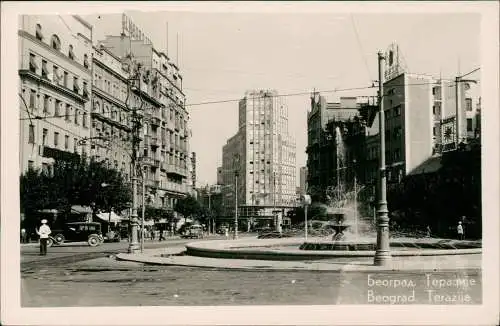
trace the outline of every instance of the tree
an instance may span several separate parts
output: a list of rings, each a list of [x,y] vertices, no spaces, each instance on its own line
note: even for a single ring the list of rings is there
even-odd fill
[[[21,210],[29,221],[36,223],[36,216],[38,211],[49,208],[59,210],[62,223],[65,218],[65,213],[70,211],[72,205],[92,206],[96,211],[102,209],[107,210],[114,209],[120,211],[125,208],[132,198],[130,189],[119,171],[110,168],[99,162],[83,158],[68,160],[56,160],[51,167],[49,174],[38,170],[29,170],[20,177],[20,186]]]
[[[185,219],[185,222],[187,222],[187,218],[191,217],[196,214],[200,213],[201,205],[193,196],[189,195],[187,197],[179,199],[176,203],[174,207],[174,210],[181,214],[182,214]]]

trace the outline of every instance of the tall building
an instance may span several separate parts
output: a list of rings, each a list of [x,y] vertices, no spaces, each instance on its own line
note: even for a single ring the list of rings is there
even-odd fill
[[[19,86],[20,106],[20,169],[22,173],[30,168],[41,168],[47,171],[54,160],[74,157],[81,154],[89,154],[89,144],[81,144],[80,139],[90,137],[91,69],[92,45],[92,27],[79,16],[62,15],[56,20],[55,16],[39,15],[23,15],[20,20],[19,34],[19,70],[20,82]]]
[[[226,193],[224,205],[228,216],[233,215],[236,204],[234,186],[238,181],[238,209],[240,218],[250,225],[267,224],[278,226],[284,223],[281,219],[289,209],[296,205],[296,196],[295,192],[296,184],[296,148],[295,141],[288,131],[288,109],[283,98],[275,91],[247,91],[244,97],[239,103],[238,133],[228,140],[223,149],[223,182]]]
[[[150,41],[142,37],[124,33],[119,36],[108,36],[101,42],[104,47],[123,62],[126,69],[130,69],[130,62],[134,61],[140,64],[142,68],[140,78],[133,81],[133,89],[132,100],[138,105],[143,116],[140,158],[141,164],[145,166],[146,184],[147,190],[152,197],[155,205],[173,208],[176,201],[193,191],[192,177],[189,170],[191,163],[190,159],[189,142],[191,132],[188,126],[189,114],[185,106],[185,97],[182,87],[182,76],[177,66],[163,53],[154,48]]]

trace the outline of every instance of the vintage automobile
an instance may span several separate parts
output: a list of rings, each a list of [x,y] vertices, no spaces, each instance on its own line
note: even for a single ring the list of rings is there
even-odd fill
[[[47,246],[62,244],[64,242],[76,242],[85,241],[92,247],[98,246],[104,242],[104,239],[101,230],[101,224],[96,222],[71,222],[65,224],[63,230],[53,230]]]
[[[185,229],[183,234],[180,236],[183,238],[203,238],[203,227],[200,225],[191,225]]]

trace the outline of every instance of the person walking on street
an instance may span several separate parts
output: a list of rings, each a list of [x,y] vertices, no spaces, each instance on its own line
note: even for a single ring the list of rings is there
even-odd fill
[[[465,239],[464,238],[464,229],[461,221],[458,222],[457,231],[458,239],[461,240]]]
[[[21,231],[21,243],[27,243],[27,233],[25,228],[22,228]]]
[[[49,226],[47,225],[47,221],[48,220],[44,219],[41,222],[42,224],[38,230],[36,230],[36,232],[39,236],[40,240],[40,255],[46,255],[47,253],[47,244],[50,233],[51,235],[51,230]]]
[[[427,237],[431,237],[431,229],[429,225],[427,225],[426,231],[426,235]]]

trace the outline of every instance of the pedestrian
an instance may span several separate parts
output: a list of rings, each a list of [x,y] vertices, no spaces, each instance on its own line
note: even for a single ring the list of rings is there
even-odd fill
[[[155,239],[155,232],[154,228],[151,228],[151,240],[154,241]]]
[[[431,237],[431,229],[429,225],[427,225],[426,231],[427,237]]]
[[[27,233],[25,228],[22,228],[21,231],[21,243],[27,243]]]
[[[164,229],[162,226],[159,231],[160,231],[159,237],[159,241],[165,240],[164,235]]]
[[[46,219],[42,219],[41,224],[42,224],[38,230],[36,230],[36,232],[39,236],[40,240],[40,255],[46,255],[47,253],[47,244],[51,230],[49,226],[47,225],[47,221]]]
[[[461,240],[465,239],[464,238],[464,229],[461,221],[458,222],[457,231],[458,239]]]

